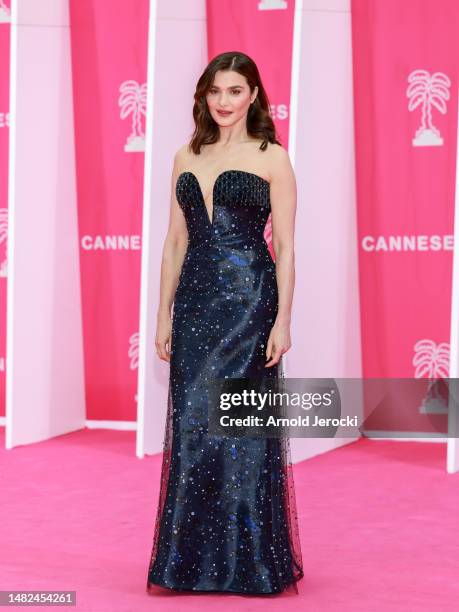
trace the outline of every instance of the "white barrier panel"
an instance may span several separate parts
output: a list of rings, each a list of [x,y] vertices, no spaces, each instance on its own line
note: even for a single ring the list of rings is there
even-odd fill
[[[305,0],[296,2],[295,15],[290,136],[290,154],[297,178],[298,202],[296,221],[296,282],[292,316],[292,348],[286,355],[286,376],[293,378],[335,377],[360,378],[361,371],[358,271],[354,177],[354,150],[351,27],[350,3],[346,0],[328,0],[320,3]],[[292,457],[296,462],[348,443],[353,439],[296,439],[292,439]]]
[[[139,333],[139,353],[137,457],[162,451],[168,387],[169,365],[156,356],[155,341],[157,307],[159,302],[159,288],[162,248],[168,225],[170,204],[171,178],[174,155],[178,148],[189,141],[194,125],[192,119],[193,96],[197,80],[207,63],[207,56],[205,0],[195,0],[185,3],[178,0],[152,0],[150,7],[149,46],[148,69],[144,205],[142,239],[141,298]]]
[[[67,0],[23,0],[12,3],[11,50],[9,207],[10,221],[8,244],[6,420],[6,448],[42,440],[82,428],[85,420],[84,379],[80,297],[79,251],[76,197],[69,18]]]
[[[447,472],[452,473],[459,471],[459,421],[457,411],[458,385],[453,379],[459,378],[459,136],[457,136],[455,202],[454,225],[454,244],[452,286],[451,319],[450,344],[450,398],[448,425],[447,456]],[[459,119],[457,124],[459,127]]]

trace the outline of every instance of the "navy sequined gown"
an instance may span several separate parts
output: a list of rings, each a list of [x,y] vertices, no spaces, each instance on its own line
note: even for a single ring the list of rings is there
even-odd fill
[[[270,182],[256,174],[241,170],[226,170],[219,175],[213,187],[213,219],[209,216],[197,177],[191,172],[182,172],[177,179],[176,194],[187,223],[189,241],[174,300],[169,390],[160,493],[151,558],[148,571],[147,592],[153,584],[179,590],[229,592],[259,594],[277,593],[291,588],[298,593],[296,583],[303,575],[289,443],[289,439],[267,438],[234,438],[210,436],[207,431],[206,383],[210,378],[282,377],[282,363],[266,369],[266,343],[277,313],[278,301],[275,267],[263,236],[270,209]]]

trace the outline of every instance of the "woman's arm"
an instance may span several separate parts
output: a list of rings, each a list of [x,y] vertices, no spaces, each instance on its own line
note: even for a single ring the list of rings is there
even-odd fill
[[[287,151],[279,145],[274,145],[271,150],[270,194],[272,217],[272,241],[276,263],[276,275],[278,290],[278,311],[276,319],[268,340],[266,355],[267,361],[264,367],[269,367],[279,362],[281,355],[291,348],[290,330],[291,312],[295,279],[294,244],[294,234],[297,193],[295,175]]]
[[[170,361],[172,323],[171,316],[171,310],[188,243],[188,233],[184,216],[176,197],[175,190],[176,183],[179,172],[182,148],[175,154],[171,182],[170,214],[168,231],[164,243],[162,254],[160,282],[160,297],[157,315],[157,327],[155,343],[158,355],[162,360]]]

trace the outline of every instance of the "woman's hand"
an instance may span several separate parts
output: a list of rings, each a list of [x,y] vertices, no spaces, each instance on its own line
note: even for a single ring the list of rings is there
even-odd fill
[[[170,313],[166,312],[165,313],[159,312],[157,318],[157,326],[155,342],[157,353],[160,359],[170,362],[170,358],[172,335],[172,321]]]
[[[268,340],[266,354],[267,364],[266,362],[265,367],[270,367],[278,363],[283,353],[287,352],[291,348],[290,327],[290,323],[277,320],[271,330]]]

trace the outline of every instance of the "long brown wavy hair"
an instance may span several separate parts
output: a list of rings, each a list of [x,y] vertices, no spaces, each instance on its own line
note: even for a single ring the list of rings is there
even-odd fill
[[[212,59],[198,80],[194,97],[193,116],[195,123],[195,128],[189,146],[195,154],[200,154],[202,145],[216,143],[219,139],[219,127],[210,114],[207,103],[206,94],[212,86],[216,72],[220,70],[231,70],[239,73],[245,77],[252,92],[258,86],[257,96],[249,108],[247,119],[247,131],[250,136],[263,139],[259,149],[266,150],[268,142],[280,144],[273,120],[270,113],[268,97],[262,83],[258,69],[254,61],[244,53],[235,51],[222,53]]]

